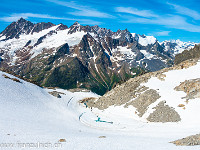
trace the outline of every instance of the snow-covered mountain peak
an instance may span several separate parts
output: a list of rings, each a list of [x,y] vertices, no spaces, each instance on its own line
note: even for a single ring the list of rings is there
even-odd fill
[[[162,42],[159,43],[165,48],[165,51],[167,51],[175,56],[176,55],[182,52],[187,49],[188,50],[192,48],[197,44],[199,43],[191,42],[185,42],[181,41],[178,39],[176,40],[166,40]]]
[[[17,22],[13,22],[8,26],[7,26],[5,30],[1,32],[1,37],[3,36],[5,37],[4,41],[5,40],[16,38],[18,39],[22,34],[28,34],[26,35],[30,34],[37,33],[41,31],[49,28],[55,26],[54,24],[49,22],[47,23],[43,22],[35,24],[22,18],[20,18]]]
[[[155,37],[130,33],[127,29],[114,32],[108,29],[97,26],[83,26],[78,23],[69,27],[62,24],[56,25],[49,23],[41,23],[35,24],[22,20],[17,25],[15,21],[0,34],[0,67],[12,73],[35,82],[44,87],[51,87],[51,89],[42,88],[11,75],[4,72],[0,71],[0,126],[2,143],[0,145],[4,149],[3,145],[8,142],[16,144],[12,149],[21,149],[20,142],[28,149],[40,142],[48,142],[61,144],[63,150],[70,149],[93,149],[98,150],[107,149],[111,150],[122,149],[137,149],[148,150],[153,146],[155,150],[181,149],[168,143],[176,138],[184,137],[187,134],[199,133],[200,121],[197,116],[200,112],[200,81],[199,77],[200,71],[200,62],[195,58],[200,58],[200,46],[196,46],[192,49],[176,56],[177,63],[171,67],[168,67],[173,64],[175,48],[181,49],[190,44],[179,41],[166,41],[162,43],[157,42]],[[81,89],[85,88],[101,95],[106,94],[101,97],[91,92],[70,92],[63,89],[70,89],[73,91],[77,91]],[[41,145],[37,148],[43,150],[48,147]],[[54,150],[53,143],[49,148]],[[186,149],[195,149],[188,146]],[[147,70],[152,71],[147,74]],[[54,87],[60,87],[60,89]]]
[[[74,26],[80,26],[80,24],[77,20],[73,25]]]
[[[158,40],[153,36],[140,35],[135,33],[131,33],[133,37],[134,37],[137,42],[138,40],[138,42],[140,45],[145,46],[153,44]]]
[[[16,23],[19,24],[23,23],[28,22],[28,21],[21,17],[19,20],[18,19]]]
[[[68,43],[69,46],[72,46],[78,44],[82,38],[86,33],[84,32],[76,32],[72,34],[70,34],[68,33],[70,29],[68,29],[68,27],[62,24],[58,24],[60,25],[53,25],[53,26],[46,29],[45,30],[45,26],[43,30],[39,31],[41,30],[36,31],[38,32],[21,33],[18,38],[14,38],[6,40],[0,42],[0,47],[5,50],[7,50],[8,54],[11,58],[14,57],[16,58],[16,51],[26,48],[29,46],[31,49],[32,58],[33,58],[39,54],[43,51],[43,48],[49,49],[52,48],[56,48],[66,43]],[[44,23],[40,24],[39,23],[34,25],[35,28],[32,29],[32,31],[35,30],[36,26],[45,25]],[[14,59],[12,63],[16,63],[14,61],[17,59]]]
[[[146,46],[152,44],[153,44],[158,40],[153,36],[148,36],[142,35],[144,36],[139,36],[139,42],[142,46]]]
[[[173,64],[174,56],[169,53],[171,51],[164,51],[166,45],[160,45],[157,41],[155,37],[130,33],[127,29],[114,32],[108,29],[97,26],[81,25],[77,22],[76,22],[68,28],[67,26],[62,24],[56,25],[49,23],[43,23],[45,22],[34,24],[23,19],[18,22],[27,22],[21,26],[17,26],[14,29],[16,22],[11,23],[1,34],[0,39],[0,66],[8,68],[28,78],[33,78],[42,84],[47,84],[44,86],[60,86],[68,88],[82,86],[80,87],[91,88],[95,90],[94,92],[99,92],[102,94],[113,87],[117,82],[126,80],[134,75],[144,70],[155,71],[169,66]],[[60,74],[63,81],[59,83],[51,81],[56,78],[57,74]],[[64,70],[58,68],[63,68],[67,69],[66,74],[60,73],[56,73]],[[117,77],[114,82],[109,79],[113,78],[113,75]],[[104,71],[104,76],[98,71],[100,70]],[[98,85],[92,80],[98,80],[99,85]],[[74,75],[69,77],[68,73]],[[96,73],[100,78],[97,79]],[[30,72],[34,74],[30,76]],[[89,85],[86,81],[90,81]],[[72,79],[73,84],[70,83]],[[42,75],[40,74],[42,69]],[[107,83],[108,80],[111,83]]]

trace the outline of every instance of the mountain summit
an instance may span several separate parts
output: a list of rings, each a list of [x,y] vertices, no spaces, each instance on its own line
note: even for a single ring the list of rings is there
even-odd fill
[[[76,22],[68,28],[67,26],[62,24],[56,25],[49,22],[44,24],[44,22],[35,24],[22,18],[21,18],[16,22],[11,23],[0,35],[0,67],[8,70],[18,75],[32,80],[37,82],[41,85],[50,87],[51,86],[69,89],[72,88],[87,88],[99,94],[103,94],[117,85],[133,77],[146,71],[155,71],[169,66],[173,64],[174,56],[173,50],[178,45],[174,44],[168,49],[168,42],[162,43],[158,42],[155,37],[130,33],[127,29],[114,32],[109,29],[98,27],[100,26],[83,26]],[[194,44],[192,44],[186,48],[194,47]]]

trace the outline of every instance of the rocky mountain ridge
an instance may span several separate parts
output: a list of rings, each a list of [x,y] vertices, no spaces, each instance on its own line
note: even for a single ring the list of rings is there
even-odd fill
[[[181,53],[185,50],[188,50],[192,48],[199,43],[191,42],[183,42],[179,40],[169,40],[171,41],[166,41],[160,42],[160,45],[164,47],[165,51],[167,51],[173,55],[173,56],[177,56],[176,55]]]
[[[0,35],[0,67],[8,70],[22,77],[30,79],[37,82],[43,86],[54,86],[68,89],[73,88],[87,88],[99,94],[103,94],[117,85],[147,70],[150,71],[155,71],[173,65],[174,55],[175,54],[171,53],[172,49],[166,50],[164,46],[158,42],[155,38],[142,35],[134,34],[130,33],[127,29],[114,32],[108,29],[97,26],[83,26],[76,22],[69,27],[63,24],[55,25],[51,23],[39,23],[35,24],[22,18],[15,22],[11,23]]]

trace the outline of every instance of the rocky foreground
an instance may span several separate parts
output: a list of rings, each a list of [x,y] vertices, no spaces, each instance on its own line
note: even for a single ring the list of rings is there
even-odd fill
[[[177,146],[189,146],[200,145],[200,134],[196,134],[196,135],[189,136],[182,139],[180,139],[175,141],[169,142],[175,144]]]
[[[156,77],[160,82],[165,82],[166,74],[167,72],[175,70],[183,70],[196,65],[199,59],[190,59],[172,67],[163,69],[159,71],[155,72],[147,73],[141,76],[129,80],[125,83],[118,86],[112,90],[108,92],[103,96],[98,99],[87,100],[87,106],[91,108],[97,108],[101,110],[107,109],[111,106],[122,106],[125,108],[132,106],[135,110],[135,114],[142,118],[144,118],[150,122],[177,122],[181,121],[181,117],[174,107],[170,106],[166,100],[161,96],[158,86],[157,89],[153,89],[145,85],[152,78]],[[183,91],[187,94],[185,97],[181,97],[183,103],[183,99],[187,100],[185,105],[181,103],[175,106],[184,110],[189,100],[190,99],[199,97],[200,90],[199,85],[199,79],[192,79],[190,80],[186,80],[182,82],[176,86],[174,86],[172,90],[179,91]],[[151,109],[150,113],[147,115],[149,108]],[[166,89],[166,93],[168,92]]]

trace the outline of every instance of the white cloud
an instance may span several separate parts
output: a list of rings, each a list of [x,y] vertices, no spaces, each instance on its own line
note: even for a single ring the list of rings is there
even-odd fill
[[[150,10],[139,10],[135,8],[131,7],[116,7],[116,12],[119,12],[131,14],[143,17],[158,17],[158,15],[157,15],[153,12]]]
[[[100,22],[88,19],[76,19],[72,18],[60,17],[53,16],[46,14],[42,14],[26,13],[16,13],[14,14],[9,15],[11,16],[1,17],[0,20],[1,20],[5,22],[11,22],[16,21],[22,17],[25,19],[32,18],[39,18],[50,19],[61,20],[65,20],[78,21],[82,24],[93,25],[98,25],[102,23]]]
[[[120,12],[123,13],[124,14],[120,14],[119,15],[121,19],[121,22],[128,23],[150,24],[151,24],[164,26],[168,28],[180,29],[191,32],[200,32],[200,26],[195,24],[189,23],[186,19],[185,17],[179,15],[171,14],[161,14],[163,15],[157,14],[150,10],[140,10],[136,8],[130,7],[117,7],[115,8],[116,12]],[[200,13],[198,13],[198,12],[182,6],[169,3],[166,4],[170,5],[174,7],[173,8],[176,10],[176,13],[183,15],[192,17],[193,19],[200,20]],[[163,34],[163,36],[169,34],[168,32],[160,32],[162,33],[157,33],[161,35],[160,36]],[[129,15],[125,15],[124,13],[125,13]]]
[[[2,20],[6,22],[10,22],[15,21],[22,17],[25,19],[27,19],[31,17],[36,18],[41,18],[52,19],[56,19],[69,20],[73,20],[69,18],[64,18],[52,16],[45,14],[41,14],[27,13],[15,13],[13,14],[12,14],[9,16],[4,17],[0,18],[0,20]]]
[[[161,16],[154,18],[146,18],[130,16],[123,16],[121,17],[125,20],[121,22],[129,23],[133,23],[148,24],[152,24],[166,26],[164,27],[171,28],[180,29],[191,32],[200,32],[200,26],[198,25],[194,25],[190,23],[187,22],[185,18],[177,15],[164,15],[166,16]]]
[[[76,16],[85,16],[90,17],[105,18],[109,18],[113,17],[109,15],[108,14],[93,10],[86,10],[82,11],[83,10],[79,11],[70,12],[68,13]]]
[[[85,6],[77,4],[76,3],[71,1],[72,2],[67,2],[56,0],[46,0],[46,1],[54,3],[58,5],[64,6],[70,8],[72,8],[78,11],[69,12],[69,14],[71,14],[77,16],[95,17],[100,18],[113,18],[115,17],[111,15],[103,12],[101,12],[95,9],[88,6]]]
[[[153,33],[153,35],[158,36],[169,36],[169,33],[172,31],[159,31],[161,32],[157,32]]]
[[[77,21],[78,20],[80,24],[91,25],[99,25],[103,23],[98,21],[87,19],[74,19]]]
[[[12,22],[17,20],[21,17],[15,16],[10,16],[6,17],[1,17],[0,20],[6,22]],[[27,17],[22,17],[25,19],[27,19]]]
[[[191,17],[196,20],[200,20],[200,13],[196,11],[182,6],[170,3],[166,3],[169,5],[173,6],[173,7],[176,11],[177,13]]]

